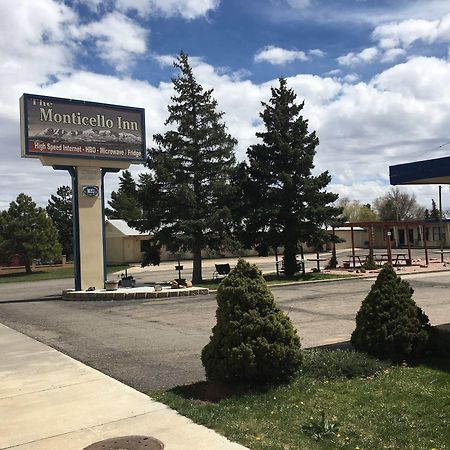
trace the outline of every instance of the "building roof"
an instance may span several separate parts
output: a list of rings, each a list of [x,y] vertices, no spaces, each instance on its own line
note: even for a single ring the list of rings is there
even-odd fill
[[[336,231],[351,231],[352,227],[350,226],[340,226],[338,227],[334,227],[335,232]],[[366,229],[362,227],[357,226],[353,226],[353,230],[356,231],[365,231]],[[333,227],[328,226],[324,228],[328,231],[332,231]]]
[[[114,227],[121,233],[125,236],[146,236],[149,234],[147,233],[143,233],[134,228],[130,227],[126,222],[125,220],[121,219],[106,219],[106,223],[110,224]]]

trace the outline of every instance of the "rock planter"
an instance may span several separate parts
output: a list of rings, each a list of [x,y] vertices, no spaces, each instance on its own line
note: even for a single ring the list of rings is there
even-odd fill
[[[105,282],[105,290],[108,291],[114,291],[118,289],[119,280],[108,280],[106,281]]]

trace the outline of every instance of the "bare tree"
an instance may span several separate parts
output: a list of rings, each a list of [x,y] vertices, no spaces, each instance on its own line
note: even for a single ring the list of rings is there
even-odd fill
[[[425,210],[422,206],[418,204],[415,195],[406,192],[402,192],[398,187],[394,187],[385,195],[377,198],[374,203],[374,207],[378,215],[381,220],[394,220],[398,221],[407,220],[423,219],[425,215]]]

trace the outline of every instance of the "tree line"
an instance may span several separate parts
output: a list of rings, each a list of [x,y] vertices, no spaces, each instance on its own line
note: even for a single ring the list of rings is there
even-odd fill
[[[437,221],[441,219],[445,219],[447,212],[440,212],[434,199],[431,200],[431,209],[425,208],[418,203],[414,194],[403,192],[397,187],[394,187],[385,194],[375,199],[373,205],[349,199],[345,197],[339,199],[338,204],[343,210],[343,215],[347,221],[352,222],[387,221],[426,220]]]
[[[327,171],[317,175],[313,174],[315,153],[319,141],[315,133],[308,130],[308,121],[301,114],[304,104],[296,102],[296,95],[284,78],[279,78],[279,85],[271,88],[271,99],[262,105],[261,118],[265,129],[255,134],[258,142],[247,149],[247,162],[237,163],[234,154],[237,141],[229,133],[211,90],[204,89],[195,78],[187,56],[182,52],[174,63],[180,74],[173,80],[174,94],[168,107],[167,132],[154,135],[155,146],[148,150],[147,170],[136,183],[128,171],[121,177],[119,190],[112,194],[109,213],[111,217],[120,217],[136,228],[153,236],[152,246],[149,250],[147,262],[159,263],[159,249],[164,245],[170,252],[189,251],[193,253],[193,283],[202,281],[202,249],[254,248],[263,256],[271,249],[283,248],[286,276],[293,275],[297,269],[296,256],[301,241],[318,244],[330,239],[323,227],[340,222],[341,209],[333,204],[339,196],[326,190],[331,178]]]
[[[167,132],[154,135],[154,146],[147,150],[146,171],[135,181],[129,171],[122,172],[118,191],[112,193],[106,213],[108,217],[124,219],[132,226],[153,236],[143,264],[159,264],[162,245],[172,252],[189,251],[193,253],[193,283],[202,281],[202,250],[255,248],[261,256],[283,247],[286,276],[292,276],[297,269],[296,257],[301,242],[318,248],[335,237],[325,230],[349,220],[401,220],[415,218],[422,214],[414,196],[400,192],[397,188],[375,201],[374,207],[345,199],[338,202],[338,195],[327,190],[331,177],[328,171],[316,174],[314,170],[314,159],[319,140],[315,132],[308,129],[308,120],[301,115],[305,102],[298,102],[295,92],[288,87],[286,79],[280,77],[278,86],[272,87],[269,102],[262,102],[261,116],[263,127],[256,134],[256,143],[247,149],[247,161],[237,163],[235,156],[236,139],[229,134],[212,89],[207,90],[196,80],[187,55],[181,52],[173,64],[180,74],[172,79],[174,92],[168,107]],[[63,185],[51,198],[45,211],[34,204],[30,198],[22,194],[0,216],[0,248],[3,258],[15,253],[23,254],[25,262],[38,257],[48,257],[57,252],[72,255],[72,224],[71,189]],[[35,222],[21,226],[16,213],[22,207],[22,215]],[[39,221],[46,233],[42,235],[33,233]],[[25,245],[26,234],[35,234],[34,239]],[[21,229],[22,235],[12,239],[16,229]]]

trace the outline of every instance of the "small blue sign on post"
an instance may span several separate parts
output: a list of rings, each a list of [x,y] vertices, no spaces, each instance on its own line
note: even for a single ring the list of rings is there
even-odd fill
[[[94,185],[85,185],[83,186],[82,187],[82,192],[84,196],[91,197],[98,197],[99,195],[99,187]]]

